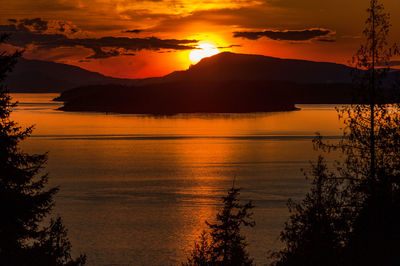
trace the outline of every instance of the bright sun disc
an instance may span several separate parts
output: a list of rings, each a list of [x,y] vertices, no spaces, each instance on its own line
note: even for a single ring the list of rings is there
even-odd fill
[[[212,56],[217,54],[220,52],[218,48],[211,44],[207,43],[202,43],[197,46],[199,49],[192,50],[189,55],[190,60],[192,63],[196,63],[200,61],[203,58]]]

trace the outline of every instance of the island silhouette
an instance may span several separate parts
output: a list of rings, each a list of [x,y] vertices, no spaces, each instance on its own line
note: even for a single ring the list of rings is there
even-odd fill
[[[62,92],[55,100],[64,102],[64,106],[59,109],[66,111],[81,111],[144,114],[209,113],[239,113],[285,111],[296,110],[295,104],[340,104],[351,103],[353,98],[351,84],[353,75],[360,71],[345,65],[332,63],[290,59],[283,59],[259,55],[237,54],[228,52],[224,52],[213,56],[205,58],[185,71],[176,71],[166,76],[142,79],[121,79],[108,77],[73,66],[34,60],[24,60],[11,77],[9,82],[12,92],[18,92],[23,86],[27,92]],[[390,72],[386,82],[390,84],[399,77],[399,71]],[[29,83],[28,76],[36,75],[36,83]],[[17,77],[25,72],[24,80]],[[35,72],[26,75],[28,68]]]

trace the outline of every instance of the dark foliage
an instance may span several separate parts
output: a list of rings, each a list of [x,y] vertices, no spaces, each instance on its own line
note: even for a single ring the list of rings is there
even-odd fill
[[[343,137],[339,143],[328,143],[319,135],[314,141],[315,148],[328,152],[334,150],[342,152],[344,160],[336,163],[334,169],[327,169],[320,160],[314,170],[314,180],[311,191],[304,201],[294,205],[294,211],[280,237],[287,247],[282,251],[275,254],[275,265],[398,265],[400,260],[398,249],[400,242],[400,178],[400,105],[393,98],[387,99],[388,95],[384,93],[384,79],[389,72],[390,58],[399,51],[395,45],[390,47],[387,42],[390,27],[389,16],[377,0],[371,0],[364,32],[365,41],[354,58],[355,65],[360,71],[356,72],[354,83],[357,90],[355,103],[338,109],[339,116],[344,122]],[[321,185],[329,189],[320,190]],[[356,104],[361,101],[369,104]],[[320,210],[323,210],[322,220]]]
[[[245,238],[241,233],[241,226],[252,227],[256,225],[252,217],[253,213],[250,211],[254,207],[251,201],[245,204],[240,204],[238,197],[240,189],[232,187],[228,192],[227,196],[223,198],[224,207],[217,215],[215,223],[205,222],[209,228],[209,233],[203,232],[198,243],[195,244],[192,254],[188,257],[188,261],[185,265],[252,265],[252,261],[246,249],[247,245]]]
[[[20,142],[29,137],[32,131],[32,127],[23,129],[15,122],[10,119],[10,114],[17,103],[12,103],[7,87],[0,85],[0,211],[1,215],[0,224],[0,265],[81,265],[85,263],[85,256],[81,256],[74,261],[70,256],[70,244],[66,235],[66,229],[62,226],[60,218],[51,222],[49,228],[41,226],[54,205],[53,197],[58,190],[57,188],[45,188],[48,181],[48,174],[41,174],[47,159],[47,154],[38,154],[30,155],[20,150],[19,146]],[[0,82],[4,81],[7,73],[11,71],[21,53],[17,52],[10,55],[3,51],[0,56]],[[0,42],[4,42],[8,36],[1,35]]]
[[[285,223],[285,227],[280,236],[281,241],[285,243],[285,248],[279,252],[273,253],[273,257],[276,261],[272,264],[277,266],[284,265],[341,265],[343,244],[346,237],[346,233],[349,229],[349,223],[345,216],[349,215],[348,211],[343,205],[344,192],[340,190],[340,186],[343,182],[335,178],[327,171],[327,167],[321,156],[316,165],[312,165],[312,176],[313,178],[311,191],[307,194],[304,200],[299,203],[289,200],[288,205],[291,215],[288,222]]]

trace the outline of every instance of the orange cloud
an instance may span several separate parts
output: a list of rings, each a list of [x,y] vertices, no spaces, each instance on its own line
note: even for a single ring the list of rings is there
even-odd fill
[[[57,33],[49,33],[48,22],[40,19],[40,18],[33,19],[11,20],[11,24],[4,25],[0,25],[0,33],[10,33],[11,37],[8,43],[18,47],[27,47],[27,45],[33,45],[39,49],[49,49],[63,47],[84,47],[92,50],[94,52],[86,59],[92,59],[107,58],[122,55],[135,55],[128,51],[154,50],[157,51],[162,49],[173,50],[184,50],[195,49],[195,44],[199,41],[195,40],[161,39],[155,37],[141,38],[115,37],[110,36],[97,38],[71,38],[64,34],[65,30],[65,25],[63,24],[57,29]]]
[[[236,38],[240,37],[252,40],[257,40],[264,37],[274,40],[283,41],[304,41],[316,39],[322,37],[333,36],[334,32],[328,29],[324,29],[316,29],[294,30],[269,30],[254,32],[255,31],[250,31],[234,32],[234,37]],[[326,39],[319,39],[322,40],[328,40]]]

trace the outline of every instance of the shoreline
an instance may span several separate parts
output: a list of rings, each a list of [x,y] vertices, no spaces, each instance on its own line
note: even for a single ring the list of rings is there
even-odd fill
[[[141,111],[135,111],[119,110],[111,108],[110,109],[106,109],[99,107],[100,108],[95,107],[91,108],[76,106],[66,106],[64,105],[56,110],[67,112],[73,112],[94,113],[117,114],[147,115],[158,116],[173,116],[183,114],[248,114],[267,113],[286,112],[299,111],[302,109],[297,107],[289,108],[271,109],[259,110],[235,111],[231,110],[221,111],[188,111],[161,112]],[[63,102],[59,100],[55,100],[53,101]]]

